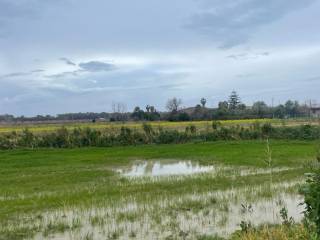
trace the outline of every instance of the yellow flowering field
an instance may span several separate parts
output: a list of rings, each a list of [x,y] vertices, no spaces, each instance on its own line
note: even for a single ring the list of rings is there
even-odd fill
[[[8,133],[14,131],[18,132],[23,130],[27,128],[31,131],[37,133],[44,132],[53,131],[64,126],[68,129],[80,128],[84,128],[88,127],[96,129],[118,129],[124,126],[133,129],[140,129],[142,125],[142,122],[98,122],[94,123],[90,122],[62,122],[60,123],[39,123],[17,124],[0,124],[0,133]],[[233,126],[239,125],[245,127],[257,122],[262,123],[268,122],[276,126],[285,125],[292,126],[310,123],[313,124],[319,124],[319,121],[310,121],[306,119],[289,119],[285,120],[275,119],[244,119],[240,120],[225,120],[219,121],[222,126]],[[199,130],[204,130],[212,127],[212,121],[197,121],[179,122],[157,121],[154,122],[148,122],[152,127],[156,128],[171,129],[169,130],[175,129],[179,131],[183,131],[187,126],[194,125]]]

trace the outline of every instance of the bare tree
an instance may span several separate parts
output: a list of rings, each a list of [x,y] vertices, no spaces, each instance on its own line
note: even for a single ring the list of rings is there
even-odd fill
[[[182,100],[181,99],[177,99],[176,97],[173,98],[168,100],[166,106],[167,110],[171,112],[177,112],[179,109],[182,103]]]
[[[112,102],[112,112],[115,113],[116,113],[116,103],[114,102]]]
[[[112,102],[112,107],[113,115],[116,120],[124,120],[126,111],[126,105],[124,103],[118,102]]]
[[[124,114],[125,113],[127,108],[126,105],[127,104],[122,103],[118,103],[117,105],[117,109],[119,113]]]

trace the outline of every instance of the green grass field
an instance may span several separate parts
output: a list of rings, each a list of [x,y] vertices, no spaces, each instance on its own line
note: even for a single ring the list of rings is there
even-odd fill
[[[17,150],[0,152],[0,239],[45,239],[50,237],[54,239],[105,239],[148,238],[161,233],[163,240],[170,236],[180,238],[177,234],[184,232],[192,239],[206,233],[211,226],[228,226],[228,219],[234,214],[232,209],[247,201],[258,204],[260,200],[278,198],[282,193],[297,194],[298,185],[303,182],[303,174],[308,171],[307,167],[314,158],[316,142],[299,142],[271,141],[272,157],[273,163],[272,184],[270,184],[270,173],[264,161],[267,157],[265,152],[267,144],[263,141],[235,141],[233,142],[222,142],[174,145],[154,145],[130,147],[66,149]],[[223,166],[214,172],[180,176],[129,178],[115,172],[114,169],[129,167],[138,160],[164,162],[168,160],[190,160],[205,166],[210,165]],[[207,225],[199,232],[190,227]],[[227,197],[231,190],[235,192],[231,197]],[[70,238],[71,232],[76,238]],[[204,219],[210,219],[203,224]]]

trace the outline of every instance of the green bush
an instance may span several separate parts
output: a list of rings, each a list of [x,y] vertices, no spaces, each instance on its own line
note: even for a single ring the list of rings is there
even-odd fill
[[[316,157],[318,164],[316,168],[313,173],[309,174],[307,181],[306,187],[302,190],[303,195],[304,193],[305,201],[305,205],[306,205],[304,213],[306,218],[306,224],[309,229],[315,227],[317,236],[320,240],[320,170],[319,166],[320,162],[320,149],[318,148],[316,153]]]
[[[213,121],[212,124],[212,128],[213,130],[217,130],[221,125],[221,122],[217,121]]]
[[[247,128],[239,126],[226,127],[222,126],[218,128],[204,131],[199,130],[193,125],[188,126],[183,132],[176,130],[165,130],[161,128],[153,129],[150,124],[144,123],[141,130],[123,127],[119,130],[109,129],[77,128],[70,130],[64,127],[52,132],[45,132],[36,134],[26,129],[20,133],[15,132],[4,134],[0,134],[0,149],[31,148],[64,148],[87,147],[93,146],[96,147],[106,147],[126,145],[147,144],[153,144],[157,143],[161,144],[182,143],[188,142],[228,140],[251,140],[268,138],[272,139],[295,140],[313,140],[320,139],[320,126],[312,126],[308,125],[293,127],[273,127],[269,124],[260,125],[256,123]],[[320,160],[320,152],[318,157]]]
[[[314,224],[317,230],[316,231],[318,235],[319,238],[320,236],[320,171],[318,170],[313,176],[309,178],[307,182],[308,184],[306,188],[305,190],[304,188],[305,203],[306,207],[305,212],[306,219],[312,224]]]
[[[271,124],[270,123],[266,123],[262,125],[261,130],[262,134],[267,137],[269,137],[272,133],[274,129],[273,128]]]

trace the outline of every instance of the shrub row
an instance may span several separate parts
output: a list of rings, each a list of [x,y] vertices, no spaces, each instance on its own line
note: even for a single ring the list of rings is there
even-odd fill
[[[129,145],[150,144],[161,144],[184,143],[193,141],[198,142],[225,140],[250,140],[268,138],[274,139],[297,140],[311,140],[320,139],[320,126],[315,126],[307,125],[292,127],[274,127],[268,123],[261,125],[258,123],[253,124],[249,127],[234,126],[230,127],[223,127],[217,122],[213,122],[211,129],[204,131],[197,131],[196,127],[192,125],[188,126],[183,132],[175,130],[164,130],[161,128],[154,129],[148,124],[143,124],[142,130],[132,129],[124,127],[117,131],[105,129],[99,130],[91,128],[78,128],[70,130],[64,127],[52,132],[47,132],[39,134],[35,134],[27,129],[20,132],[15,132],[0,135],[0,149],[31,148],[66,148],[87,147],[91,146],[98,147],[105,147]]]

